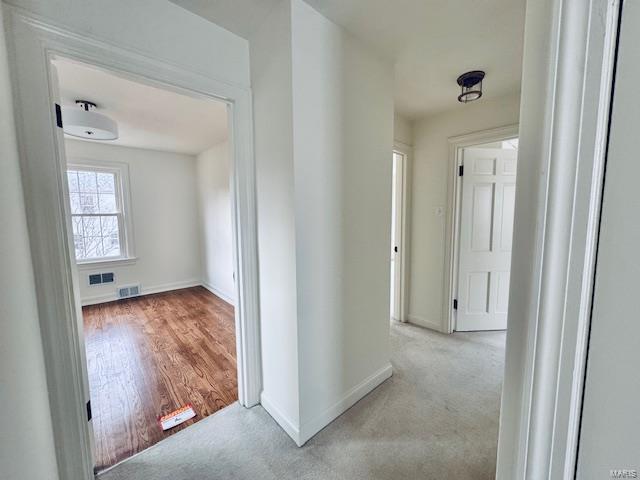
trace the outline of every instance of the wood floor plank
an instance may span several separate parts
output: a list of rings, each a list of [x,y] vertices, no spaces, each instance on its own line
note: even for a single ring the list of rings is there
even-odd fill
[[[185,289],[83,308],[85,340],[92,405],[96,452],[96,469],[102,470],[146,448],[221,409],[237,400],[237,366],[235,344],[235,324],[233,307],[202,287]],[[178,408],[190,402],[196,411],[197,417],[166,432],[161,430],[156,418]]]

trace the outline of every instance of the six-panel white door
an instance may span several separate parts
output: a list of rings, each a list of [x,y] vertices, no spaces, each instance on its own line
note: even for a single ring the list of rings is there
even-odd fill
[[[463,152],[462,198],[460,216],[459,257],[456,322],[456,331],[497,330],[506,329],[509,291],[517,160],[517,150],[486,148],[466,148]]]

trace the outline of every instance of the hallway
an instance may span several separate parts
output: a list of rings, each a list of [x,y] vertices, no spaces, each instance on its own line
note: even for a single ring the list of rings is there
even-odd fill
[[[393,324],[391,328],[391,344],[394,375],[299,449],[260,406],[247,410],[235,404],[164,440],[155,446],[99,475],[100,480],[141,480],[149,478],[179,480],[212,479],[381,479],[425,479],[488,480],[494,478],[500,397],[504,358],[505,332],[458,333],[448,336],[406,324]]]

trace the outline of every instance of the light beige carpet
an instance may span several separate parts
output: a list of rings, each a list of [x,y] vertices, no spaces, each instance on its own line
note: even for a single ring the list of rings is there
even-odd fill
[[[101,474],[99,480],[199,480],[212,479],[273,480],[295,479],[350,480],[363,479],[398,480],[421,479],[490,480],[494,479],[500,394],[503,368],[505,334],[501,332],[459,333],[447,336],[409,325],[395,324],[391,327],[393,376],[309,441],[304,447],[298,448],[261,407],[245,409],[235,404],[161,442],[153,447]]]

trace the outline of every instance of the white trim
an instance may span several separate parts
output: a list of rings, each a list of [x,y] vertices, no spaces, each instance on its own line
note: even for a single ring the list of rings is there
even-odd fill
[[[267,397],[263,391],[260,398],[260,403],[267,413],[272,417],[279,427],[281,427],[293,440],[299,448],[305,443],[300,441],[300,431],[296,424],[278,409]]]
[[[428,328],[442,333],[451,333],[444,330],[441,321],[436,321],[430,320],[424,317],[414,314],[408,314],[408,321],[412,324],[422,327]]]
[[[139,257],[131,257],[123,258],[119,257],[117,258],[107,258],[99,260],[94,261],[78,262],[76,264],[78,270],[88,272],[95,271],[97,274],[99,270],[106,268],[134,265],[137,261]]]
[[[66,163],[62,129],[56,127],[54,103],[58,100],[50,61],[57,55],[113,71],[139,81],[202,98],[216,98],[227,102],[230,121],[230,143],[233,147],[232,196],[235,271],[238,304],[235,310],[239,404],[249,407],[259,403],[261,386],[255,181],[251,89],[219,80],[159,58],[153,58],[84,33],[79,34],[44,20],[11,5],[3,4],[16,116],[16,124],[33,266],[36,271],[36,289],[59,477],[66,479],[93,479],[90,425],[86,419],[87,373],[79,327],[79,301],[75,298],[73,285],[78,279],[68,234],[66,204],[64,196]]]
[[[202,281],[201,285],[206,289],[229,304],[235,307],[235,301],[229,295],[225,293],[221,290],[205,281]]]
[[[177,290],[199,286],[203,286],[200,280],[190,280],[186,281],[169,283],[148,287],[141,286],[141,292],[139,296],[143,296],[160,293]],[[115,301],[120,299],[117,295],[118,286],[114,286],[114,292],[98,296],[86,297],[82,300],[82,306],[86,306],[93,305]]]
[[[486,143],[501,141],[517,137],[519,128],[517,124],[513,124],[501,127],[489,129],[449,138],[448,185],[448,190],[446,210],[446,237],[444,257],[445,266],[444,271],[444,293],[442,310],[445,314],[444,323],[437,330],[447,333],[452,333],[455,329],[455,311],[453,307],[453,301],[457,296],[457,278],[459,249],[458,242],[460,225],[461,191],[462,178],[458,174],[458,169],[462,162],[462,152],[464,148]]]
[[[619,0],[596,0],[590,1],[552,0],[547,2],[529,2],[527,9],[523,86],[520,125],[519,171],[509,313],[511,322],[507,334],[506,362],[501,411],[497,471],[497,480],[553,479],[574,480],[575,470],[594,270],[594,259],[599,217],[618,26]]]
[[[300,447],[320,431],[377,387],[392,376],[393,370],[391,364],[388,364],[383,367],[346,392],[343,398],[308,422],[305,422],[300,428],[299,438],[296,442]]]
[[[295,422],[290,419],[278,409],[274,405],[263,392],[261,395],[261,402],[262,406],[293,440],[297,446],[301,447],[309,440],[333,421],[385,381],[392,376],[393,370],[391,364],[388,364],[377,371],[352,388],[336,403],[309,421],[298,427]]]

